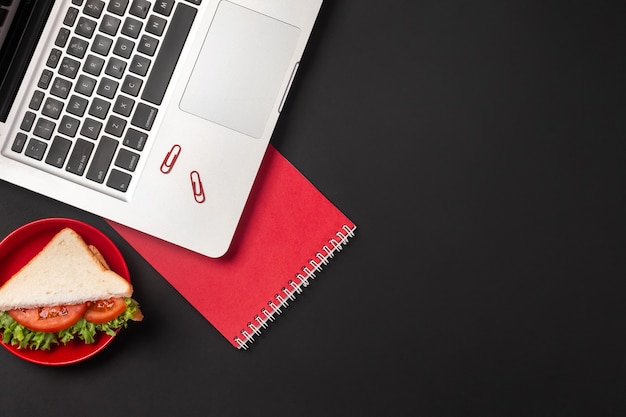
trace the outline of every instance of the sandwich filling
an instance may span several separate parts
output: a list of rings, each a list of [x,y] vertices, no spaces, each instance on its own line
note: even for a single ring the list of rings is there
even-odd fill
[[[119,315],[107,321],[98,323],[86,320],[90,317],[87,313],[92,306],[100,303],[100,302],[66,306],[35,308],[31,309],[16,309],[0,313],[0,330],[2,330],[2,342],[8,344],[22,348],[49,350],[55,345],[65,344],[77,338],[85,343],[94,343],[98,332],[103,332],[114,337],[118,330],[127,326],[128,321],[137,321],[143,318],[137,302],[131,298],[124,298],[114,301],[117,303],[122,302],[123,310]],[[56,330],[50,327],[51,323],[45,323],[50,320],[54,322],[56,318],[76,317],[76,309],[83,311],[74,322],[67,327]],[[53,330],[35,330],[31,324],[34,320],[39,322],[39,328],[47,328]],[[35,320],[31,318],[24,320],[25,314],[32,318],[33,314],[41,318]],[[27,322],[28,327],[20,322]]]

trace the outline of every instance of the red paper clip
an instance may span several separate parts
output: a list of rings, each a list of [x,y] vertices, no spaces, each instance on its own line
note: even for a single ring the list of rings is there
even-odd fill
[[[191,183],[195,201],[198,203],[203,203],[206,199],[200,175],[198,172],[194,170],[190,174]]]
[[[175,144],[167,154],[161,165],[160,169],[162,173],[167,174],[171,171],[182,150],[181,145]]]

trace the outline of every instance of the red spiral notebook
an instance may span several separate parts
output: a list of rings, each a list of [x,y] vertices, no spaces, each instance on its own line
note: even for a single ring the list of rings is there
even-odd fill
[[[309,283],[331,258],[343,248],[354,235],[356,226],[271,145],[265,157],[231,249],[224,257],[216,259],[206,257],[113,222],[108,222],[131,245],[235,347],[246,349],[254,339]]]

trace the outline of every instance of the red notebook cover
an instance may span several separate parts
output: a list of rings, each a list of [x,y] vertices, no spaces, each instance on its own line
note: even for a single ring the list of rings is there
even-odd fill
[[[237,348],[247,348],[254,338],[309,282],[348,241],[354,234],[356,226],[271,145],[267,152],[231,248],[223,258],[212,259],[110,221],[114,229],[125,239],[225,337]]]

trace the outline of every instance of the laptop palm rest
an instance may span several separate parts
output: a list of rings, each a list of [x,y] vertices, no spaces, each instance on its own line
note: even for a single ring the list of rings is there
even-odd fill
[[[220,4],[204,42],[180,103],[180,107],[183,111],[253,137],[260,138],[278,96],[282,91],[281,85],[287,72],[291,71],[290,64],[300,33],[298,28],[275,19],[224,0]]]

